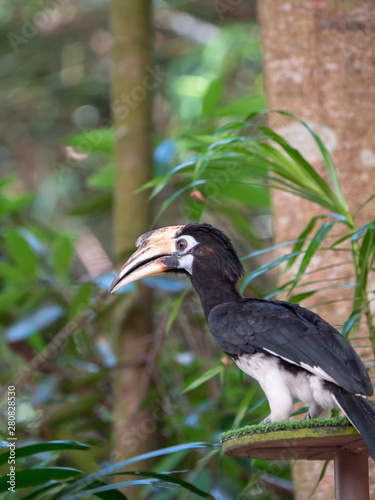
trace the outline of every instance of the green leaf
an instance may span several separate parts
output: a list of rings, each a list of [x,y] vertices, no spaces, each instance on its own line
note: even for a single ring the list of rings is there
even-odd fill
[[[103,128],[99,129],[95,129],[91,130],[68,137],[64,140],[64,144],[69,145],[76,148],[78,151],[90,154],[103,154],[110,155],[113,153],[114,145],[114,131],[110,128]]]
[[[342,213],[346,214],[350,213],[344,196],[342,190],[338,176],[336,167],[334,166],[332,158],[329,152],[322,142],[318,135],[314,132],[308,124],[302,120],[297,119],[294,115],[284,111],[276,111],[279,113],[294,119],[303,125],[309,132],[318,146],[320,150],[324,160],[326,167],[331,179],[334,189],[337,198],[343,210]]]
[[[38,453],[50,451],[73,450],[80,450],[85,451],[91,448],[91,446],[74,441],[68,441],[60,440],[58,441],[53,441],[25,446],[21,447],[17,447],[17,459],[27,456],[33,455]],[[10,455],[10,452],[6,452],[1,454],[0,455],[0,465],[6,464]]]
[[[67,480],[62,483],[52,481],[48,484],[39,488],[34,489],[32,493],[22,498],[22,500],[45,500],[45,493],[49,490],[55,489],[62,486],[70,484],[75,480],[73,479],[71,480]],[[95,496],[103,500],[127,500],[127,498],[124,494],[117,490],[113,490],[108,492],[98,492]],[[107,484],[101,481],[96,481],[93,486],[97,487],[106,485]],[[50,496],[47,498],[51,499],[52,497]],[[54,493],[51,491],[50,495]]]
[[[307,162],[299,152],[295,148],[291,147],[286,140],[267,127],[259,127],[260,130],[282,147],[287,154],[294,160],[296,168],[297,166],[300,179],[302,174],[314,184],[320,191],[323,197],[327,197],[333,201],[335,200],[335,196],[328,185],[312,166],[311,164]],[[342,207],[339,203],[337,206],[337,212],[340,212]]]
[[[51,490],[59,488],[61,489],[62,485],[64,485],[68,484],[68,483],[73,480],[67,480],[63,482],[53,481],[50,482],[46,485],[44,485],[34,488],[31,493],[26,495],[27,496],[23,496],[21,500],[40,500],[51,499],[50,494],[54,494],[49,490]],[[50,495],[48,496],[45,495],[49,491]]]
[[[352,330],[357,328],[359,327],[362,315],[362,308],[359,310],[354,309],[351,313],[349,317],[342,326],[341,333],[346,339],[349,335]]]
[[[250,126],[248,122],[246,121],[232,121],[222,126],[218,129],[216,131],[213,137],[219,136],[229,131],[238,130],[242,128],[248,127]]]
[[[6,188],[13,184],[16,181],[17,177],[16,175],[6,175],[1,178],[0,179],[0,191],[2,191]]]
[[[267,300],[271,300],[279,294],[279,293],[287,291],[292,283],[292,280],[285,282],[279,286],[277,287],[271,292],[264,297]]]
[[[189,454],[190,450],[189,449],[181,451],[171,454],[167,455],[163,458],[159,459],[153,468],[154,472],[163,473],[163,471],[169,471],[175,469],[180,462]]]
[[[204,373],[187,386],[182,392],[182,394],[183,394],[192,390],[201,385],[205,382],[221,373],[224,369],[224,364],[220,363]]]
[[[370,258],[373,254],[375,249],[375,229],[369,228],[364,237],[361,245],[359,257],[361,266],[360,267],[360,275],[359,284],[362,290],[366,290],[366,286],[369,269],[369,262],[368,262]]]
[[[0,294],[0,313],[1,313],[9,309],[15,305],[21,298],[25,293],[25,290],[21,288],[16,288],[18,289],[10,289],[5,291]]]
[[[171,484],[175,484],[180,486],[204,498],[213,499],[212,495],[203,491],[192,484],[184,480],[171,476],[172,473],[178,473],[184,471],[162,472],[161,473],[146,471],[130,471],[128,472],[119,472],[112,475],[112,476],[125,475],[132,475],[158,479],[163,482],[167,482]]]
[[[168,174],[164,175],[162,175],[154,178],[147,182],[142,186],[135,191],[135,193],[138,193],[151,188],[155,186],[160,182],[167,177],[169,178]]]
[[[137,480],[121,482],[103,486],[96,487],[91,489],[86,489],[80,492],[64,497],[63,496],[64,500],[77,500],[81,498],[85,498],[93,495],[98,496],[98,494],[105,492],[112,492],[117,491],[118,488],[123,488],[137,486],[141,486],[153,484],[160,484],[156,479],[140,479],[142,480]],[[57,500],[60,496],[57,495],[51,499],[53,500]],[[160,486],[162,485],[164,486],[168,483],[161,483]]]
[[[264,208],[270,207],[271,202],[269,189],[264,185],[254,185],[249,183],[231,182],[224,186],[220,186],[219,196],[222,197],[232,199],[249,207]]]
[[[101,168],[89,177],[86,181],[87,186],[93,189],[99,189],[106,190],[111,189],[114,185],[115,180],[114,179],[114,174],[115,172],[114,167],[111,163]]]
[[[165,186],[174,174],[188,171],[193,170],[193,167],[198,159],[197,157],[193,157],[188,161],[178,165],[172,169],[163,176],[157,178],[157,182],[152,192],[151,199],[155,197]],[[141,189],[151,187],[155,184],[153,181],[150,181],[144,185]]]
[[[313,295],[317,292],[317,290],[313,290],[313,291],[304,292],[302,293],[296,294],[288,298],[289,301],[293,303],[297,303]]]
[[[207,87],[206,91],[203,97],[202,104],[202,117],[210,117],[212,114],[213,109],[214,109],[221,98],[223,91],[223,86],[224,88],[223,82],[221,77],[212,80]]]
[[[210,494],[203,491],[192,484],[186,481],[173,477],[168,474],[148,472],[144,471],[138,471],[136,472],[126,472],[114,474],[112,476],[123,474],[134,475],[140,475],[149,479],[145,479],[128,481],[101,486],[69,496],[63,500],[74,500],[85,497],[89,495],[96,495],[101,492],[118,490],[116,488],[124,488],[134,486],[147,485],[154,484],[158,486],[168,487],[179,486],[201,497],[211,499],[215,498]]]
[[[285,242],[283,242],[279,244],[271,246],[258,250],[254,251],[247,255],[240,258],[242,259],[239,260],[244,260],[252,258],[258,255],[272,251],[276,249],[283,248],[281,247],[287,246],[301,242],[305,241],[303,240],[297,239],[299,240],[293,240]]]
[[[175,319],[182,302],[190,290],[188,289],[181,294],[175,302],[167,324],[166,331],[167,335],[168,334],[173,323]]]
[[[205,448],[212,449],[218,447],[209,443],[199,442],[195,442],[193,443],[186,443],[161,449],[160,449],[131,458],[113,465],[108,466],[95,473],[89,475],[84,478],[77,481],[73,484],[66,487],[53,498],[53,500],[67,500],[67,494],[71,494],[79,491],[101,478],[109,475],[118,470],[126,467],[131,464],[148,459],[186,450],[199,449]]]
[[[258,482],[261,477],[269,471],[272,471],[274,466],[275,465],[271,464],[266,466],[256,474],[252,476],[250,480],[247,484],[245,489],[242,493],[242,498],[252,498],[249,495],[251,490]]]
[[[317,251],[330,229],[334,226],[335,222],[325,222],[317,231],[315,234],[306,250],[298,271],[291,288],[290,293],[295,287],[299,282],[316,251]]]
[[[34,196],[30,194],[25,194],[27,195],[23,195],[16,197],[10,197],[3,196],[5,195],[0,196],[0,218],[4,218],[13,214],[19,212],[25,207],[31,203],[34,197]]]
[[[0,277],[4,278],[6,280],[11,281],[15,283],[24,283],[28,281],[27,276],[24,275],[19,269],[12,266],[6,262],[2,261],[0,261]]]
[[[34,252],[31,248],[27,242],[17,231],[13,229],[9,229],[5,236],[5,244],[10,255],[16,264],[17,269],[23,274],[30,278],[31,277],[35,277],[37,264],[37,258]]]
[[[53,265],[57,275],[61,278],[65,276],[68,271],[74,252],[72,240],[71,238],[60,233],[55,240],[52,246],[52,259]]]
[[[293,252],[282,256],[266,264],[261,266],[247,275],[242,284],[240,289],[242,293],[248,284],[254,279],[258,276],[278,266],[283,262],[288,260],[296,255],[303,253],[304,252]]]
[[[204,154],[206,155],[200,157],[197,161],[195,165],[193,181],[195,182],[201,178],[204,172],[208,166],[210,160],[210,156],[208,154]]]
[[[308,237],[314,228],[316,223],[319,219],[327,217],[328,216],[316,216],[312,218],[309,222],[306,227],[299,236],[294,247],[292,251],[296,253],[301,251],[305,242],[306,242]],[[297,255],[289,260],[286,265],[283,274],[285,274],[292,266],[297,259]]]
[[[233,429],[239,427],[243,419],[246,414],[257,389],[257,385],[255,383],[247,392],[244,397],[243,399],[238,407],[236,415],[234,420],[232,426]]]
[[[304,125],[311,134],[319,148],[322,154],[324,160],[333,185],[336,196],[343,210],[342,214],[349,213],[349,210],[344,196],[342,190],[338,176],[336,167],[334,166],[332,158],[328,150],[324,145],[319,137],[307,124],[307,123],[301,120],[300,123]]]
[[[172,202],[176,200],[181,194],[189,189],[197,186],[202,185],[207,183],[207,181],[200,180],[202,181],[199,181],[193,182],[187,185],[175,192],[170,195],[162,204],[153,222],[154,225],[156,222],[162,214],[169,206]]]
[[[328,460],[326,460],[323,465],[318,481],[315,487],[314,491],[314,493],[319,484],[325,476],[326,470],[328,466],[330,461]]]
[[[76,469],[64,467],[47,467],[45,468],[35,469],[15,472],[15,482],[17,490],[19,489],[42,485],[51,480],[63,480],[84,475],[83,471]],[[7,491],[9,486],[7,482],[9,479],[7,475],[0,477],[0,492]]]
[[[233,117],[238,116],[244,116],[244,113],[248,113],[260,110],[265,108],[266,104],[265,94],[254,94],[252,95],[247,95],[235,101],[223,106],[217,107],[216,111],[213,111],[213,115],[218,117],[231,116]],[[224,128],[221,128],[221,133],[227,130],[232,130],[235,128],[240,128],[244,127],[245,123],[243,122],[237,122],[241,124],[240,127],[235,127],[227,129],[222,130]]]
[[[341,187],[338,177],[337,171],[334,165],[331,157],[329,152],[315,132],[311,128],[306,122],[297,118],[292,114],[288,112],[280,110],[263,110],[259,112],[250,113],[246,119],[247,120],[252,120],[257,117],[270,112],[289,117],[298,122],[310,133],[317,145],[320,150],[324,160],[325,164],[333,185],[336,197],[339,203],[342,208],[339,212],[345,215],[349,214],[348,208]]]
[[[74,317],[88,307],[92,296],[93,291],[93,287],[89,284],[83,284],[78,287],[74,292],[74,296],[70,303],[69,319],[75,318]]]

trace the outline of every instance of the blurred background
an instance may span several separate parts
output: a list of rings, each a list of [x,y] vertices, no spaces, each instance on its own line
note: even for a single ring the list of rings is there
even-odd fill
[[[21,459],[19,470],[71,467],[89,475],[102,467],[159,448],[193,442],[219,443],[221,432],[244,423],[258,423],[268,412],[263,392],[221,355],[208,333],[198,299],[185,279],[150,278],[144,285],[130,285],[111,297],[107,291],[115,272],[133,250],[136,237],[152,228],[201,220],[221,228],[232,238],[240,255],[254,257],[244,261],[248,278],[246,294],[273,297],[276,285],[275,263],[257,274],[256,270],[271,259],[262,250],[282,241],[297,240],[302,227],[291,234],[283,229],[301,218],[289,212],[290,198],[278,205],[288,221],[278,222],[272,216],[269,184],[255,172],[250,175],[252,182],[243,183],[234,159],[241,145],[223,153],[225,171],[208,170],[201,180],[215,132],[266,108],[262,54],[273,44],[274,55],[283,48],[270,36],[261,38],[255,0],[159,0],[137,3],[102,0],[0,1],[0,90],[1,94],[0,155],[1,174],[0,185],[1,248],[0,267],[0,382],[2,399],[10,385],[17,388],[17,446],[61,440],[90,444],[89,450],[47,451]],[[190,470],[180,476],[217,499],[291,498],[295,492],[288,462],[244,461],[221,456],[218,451],[184,450],[138,465],[137,470],[169,471]],[[300,26],[292,65],[270,70],[268,84],[291,80],[290,95],[284,90],[281,108],[296,113],[287,103],[301,97],[294,84],[311,96],[315,88],[314,77],[298,80],[298,67],[304,64],[299,57],[306,25],[299,25],[295,5],[279,3],[274,13],[268,2],[269,17],[281,31],[287,26]],[[200,498],[197,492],[151,486],[124,489],[127,498],[173,499]],[[50,484],[49,493],[39,493],[31,498],[54,498],[71,475],[42,476],[32,487]],[[321,15],[324,22],[326,2],[308,2],[302,15]],[[334,137],[322,131],[333,152],[342,139],[332,118]],[[330,19],[340,17],[346,30],[352,11],[338,12],[331,6]],[[321,92],[313,96],[318,102],[336,93],[316,83]],[[316,120],[315,107],[302,106],[300,117]],[[6,442],[6,406],[3,401],[0,438]],[[368,168],[374,165],[370,145],[362,144]],[[168,176],[177,165],[188,165],[192,156],[194,168]],[[249,128],[243,135],[256,141],[259,132]],[[312,290],[294,300],[306,299],[322,287],[321,282]],[[28,498],[34,489],[19,489],[18,498]],[[132,194],[147,182],[154,188],[152,200],[149,189]],[[362,51],[369,50],[373,32],[356,27],[371,39]],[[278,107],[277,92],[270,93],[271,107]],[[318,121],[325,122],[326,110],[322,105]],[[256,124],[266,124],[265,116],[257,115]],[[366,106],[370,96],[358,96]],[[0,473],[7,474],[7,465],[1,465]],[[320,30],[335,29],[320,23]],[[346,56],[356,59],[356,50]],[[340,172],[348,172],[344,161]],[[15,498],[5,492],[1,498]],[[283,119],[273,125],[289,123]]]
[[[1,385],[5,388],[11,383],[17,387],[17,420],[18,444],[30,444],[41,440],[72,439],[93,445],[89,452],[60,457],[60,465],[69,463],[91,473],[108,458],[113,447],[114,403],[112,381],[122,369],[115,353],[119,318],[112,311],[129,298],[106,297],[111,276],[101,276],[123,263],[115,258],[112,223],[113,187],[111,88],[114,37],[110,25],[108,0],[49,2],[0,2],[2,118],[0,128],[2,247],[0,309],[2,329],[1,341]],[[155,177],[191,157],[209,135],[228,120],[264,108],[260,35],[253,1],[235,2],[227,7],[208,1],[157,1],[153,3],[152,63],[149,68],[153,106],[153,168]],[[217,364],[221,356],[206,333],[199,303],[186,280],[154,282],[155,327],[146,349],[149,376],[141,408],[155,405],[160,416],[153,425],[129,423],[123,445],[131,456],[140,453],[149,440],[153,447],[192,441],[218,441],[219,434],[233,418],[233,405],[242,400],[246,383],[235,369],[230,373],[232,389],[223,395],[218,377],[195,391],[182,396],[181,392],[198,373]],[[228,188],[227,203],[211,201],[217,224],[235,235],[241,228],[243,250],[250,254],[251,242],[258,248],[263,238],[270,238],[269,197],[266,191],[246,203],[236,219],[229,218],[237,195]],[[188,195],[158,221],[156,227],[186,222],[195,205],[187,203]],[[211,471],[202,465],[195,471],[195,484],[209,487]],[[240,491],[247,482],[246,472],[229,465],[237,479],[228,488]],[[177,299],[188,288],[188,294],[173,326],[166,328]],[[58,337],[56,352],[32,364]],[[89,134],[96,128],[102,151],[93,151],[96,140]],[[154,216],[166,196],[157,197],[153,209]],[[129,95],[129,109],[137,105],[137,96]],[[83,147],[71,146],[73,136]],[[26,468],[40,462],[29,458]]]

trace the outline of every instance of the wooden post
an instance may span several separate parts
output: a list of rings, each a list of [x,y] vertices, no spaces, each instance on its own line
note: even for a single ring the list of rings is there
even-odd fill
[[[356,498],[363,500],[369,500],[369,483],[368,460],[368,454],[366,449],[358,452],[343,450],[344,451],[338,452],[334,460],[335,492],[335,500],[352,500]]]
[[[270,460],[334,460],[335,488],[335,500],[352,500],[356,498],[363,500],[369,500],[368,451],[361,437],[353,427],[349,425],[335,426],[329,425],[329,419],[324,419],[328,425],[321,424],[313,426],[306,426],[306,421],[294,422],[285,422],[285,428],[280,424],[273,424],[267,427],[267,432],[262,432],[262,425],[249,426],[242,429],[224,433],[222,437],[222,445],[224,453],[231,456],[245,458],[256,458]]]

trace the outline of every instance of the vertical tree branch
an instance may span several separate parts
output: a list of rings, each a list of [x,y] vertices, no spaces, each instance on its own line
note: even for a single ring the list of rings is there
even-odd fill
[[[135,191],[152,177],[152,100],[150,80],[151,60],[151,0],[111,0],[111,18],[114,40],[112,78],[112,99],[111,104],[115,133],[115,148],[114,152],[115,172],[114,205],[114,242],[117,255],[122,257],[132,251],[137,237],[150,229],[151,209],[146,192],[136,194]],[[148,409],[141,408],[147,389],[149,376],[145,364],[132,368],[118,370],[113,381],[114,391],[114,451],[111,458],[116,462],[147,451],[152,447],[152,433],[148,432],[145,422],[149,420]],[[144,358],[148,350],[149,335],[151,331],[151,297],[149,289],[143,287],[133,306],[121,324],[117,347],[118,363],[125,363]],[[127,499],[138,499],[137,491],[126,488]]]

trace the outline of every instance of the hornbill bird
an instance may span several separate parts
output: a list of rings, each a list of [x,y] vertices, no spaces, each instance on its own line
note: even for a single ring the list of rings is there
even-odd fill
[[[243,272],[243,267],[229,238],[221,231],[208,224],[197,223],[163,228],[141,235],[135,243],[138,249],[121,268],[110,287],[110,292],[116,291],[124,285],[142,278],[167,273],[180,273],[188,276],[200,298],[209,329],[216,343],[236,364],[243,371],[258,381],[267,397],[271,412],[263,423],[284,421],[289,418],[294,398],[308,405],[307,418],[329,415],[332,408],[340,408],[362,436],[375,461],[375,407],[364,397],[373,395],[373,388],[367,372],[359,357],[349,343],[337,330],[315,313],[297,304],[276,300],[271,301],[244,297],[237,291],[236,284]]]

